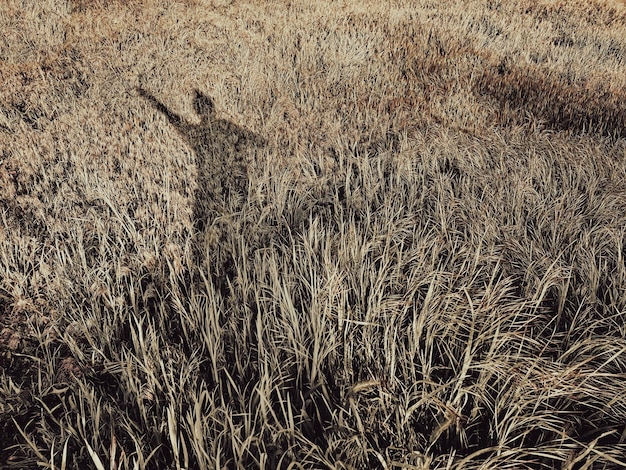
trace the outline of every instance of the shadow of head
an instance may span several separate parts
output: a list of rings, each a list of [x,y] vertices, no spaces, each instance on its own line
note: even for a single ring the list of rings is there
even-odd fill
[[[204,124],[212,120],[214,116],[214,107],[213,100],[208,96],[204,94],[199,90],[195,90],[194,107],[195,112],[198,114]]]

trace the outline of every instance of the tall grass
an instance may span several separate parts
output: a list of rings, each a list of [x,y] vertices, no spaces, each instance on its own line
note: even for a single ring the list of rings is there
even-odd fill
[[[4,468],[258,468],[415,469],[438,468],[618,468],[626,465],[626,326],[626,147],[624,143],[625,7],[621,2],[453,1],[334,2],[120,1],[9,1],[0,6],[0,281],[0,466]],[[216,112],[203,122],[195,96]]]

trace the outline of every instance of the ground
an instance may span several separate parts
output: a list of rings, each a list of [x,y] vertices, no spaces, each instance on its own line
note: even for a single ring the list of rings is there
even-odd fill
[[[384,468],[618,468],[626,466],[626,327],[626,132],[626,5],[620,1],[469,0],[318,1],[8,0],[0,5],[0,331],[0,468]]]

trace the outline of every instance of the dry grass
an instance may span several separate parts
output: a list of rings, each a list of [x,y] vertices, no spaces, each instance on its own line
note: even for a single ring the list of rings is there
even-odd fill
[[[511,0],[346,2],[10,0],[0,4],[0,338],[0,468],[334,468],[338,469],[617,468],[626,465],[626,265],[623,257],[626,243],[626,6],[624,2]]]

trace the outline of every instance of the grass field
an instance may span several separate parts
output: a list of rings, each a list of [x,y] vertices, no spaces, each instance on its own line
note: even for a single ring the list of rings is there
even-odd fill
[[[0,7],[0,468],[97,469],[525,469],[622,468],[626,463],[626,3],[606,0],[356,0],[285,1],[237,0],[3,0]]]

